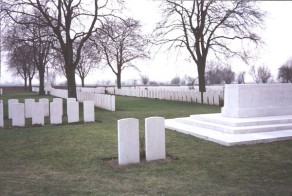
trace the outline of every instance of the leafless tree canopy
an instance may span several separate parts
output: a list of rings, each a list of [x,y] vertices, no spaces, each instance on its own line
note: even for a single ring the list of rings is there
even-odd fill
[[[160,44],[171,43],[171,46],[182,47],[186,48],[190,55],[192,60],[196,63],[198,71],[200,92],[205,92],[205,70],[208,54],[212,52],[218,57],[222,55],[228,57],[236,56],[241,58],[245,61],[248,60],[250,46],[241,48],[232,47],[232,43],[253,43],[256,45],[260,43],[260,37],[254,32],[251,30],[262,25],[264,16],[265,14],[259,9],[254,1],[243,0],[231,1],[201,0],[183,1],[185,0],[163,0],[164,16],[164,20],[159,23],[156,32],[161,39],[157,42]]]
[[[245,72],[240,72],[239,74],[238,72],[237,79],[237,83],[240,84],[244,84],[245,82]]]
[[[292,59],[289,59],[286,63],[281,66],[278,71],[278,78],[281,82],[292,83]]]
[[[205,76],[206,80],[207,83],[212,84],[220,84],[224,82],[226,83],[224,84],[230,84],[235,81],[235,72],[233,72],[231,67],[230,65],[224,66],[217,62],[211,61],[211,62],[207,64],[207,68]]]
[[[14,22],[21,24],[25,24],[19,20],[19,19],[26,15],[32,17],[41,19],[41,23],[38,22],[37,25],[41,25],[49,27],[52,30],[55,41],[54,40],[53,48],[61,54],[64,62],[64,69],[66,73],[68,88],[68,93],[69,97],[76,97],[76,92],[75,71],[81,57],[81,52],[85,43],[92,34],[98,24],[104,20],[104,17],[112,15],[112,9],[109,9],[108,4],[108,0],[89,0],[85,1],[77,0],[19,0],[17,1],[3,0],[6,13],[12,18]],[[35,23],[36,19],[29,22]],[[39,14],[35,15],[35,10]]]
[[[249,71],[249,73],[253,78],[256,83],[267,83],[270,78],[272,78],[272,77],[271,73],[268,67],[263,65],[264,66],[261,66],[256,69],[256,67],[254,66],[251,67]]]
[[[96,34],[93,39],[95,43],[97,48],[101,50],[103,57],[104,62],[108,65],[117,78],[117,84],[118,88],[121,88],[121,75],[123,70],[128,67],[137,68],[133,61],[137,59],[141,59],[149,57],[147,51],[146,53],[146,48],[148,41],[145,36],[141,32],[141,26],[139,21],[130,18],[123,20],[117,19],[111,20],[107,20]]]

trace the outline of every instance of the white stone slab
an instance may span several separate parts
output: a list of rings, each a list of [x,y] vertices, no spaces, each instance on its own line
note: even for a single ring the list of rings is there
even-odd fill
[[[4,127],[4,119],[3,106],[3,100],[0,100],[0,127]]]
[[[146,160],[148,161],[157,160],[166,158],[165,141],[165,119],[161,117],[151,117],[145,119],[145,140]]]
[[[32,125],[44,125],[44,103],[40,102],[36,102],[35,104],[34,102],[32,113]]]
[[[83,102],[84,116],[84,122],[94,122],[95,120],[95,111],[94,102],[92,101],[85,101]]]
[[[140,161],[139,139],[139,123],[138,119],[128,118],[129,119],[124,119],[118,120],[118,159],[119,165],[125,165],[135,163],[139,163]]]
[[[42,98],[38,100],[40,101],[38,102],[43,103],[44,107],[44,116],[47,117],[48,117],[50,113],[49,110],[49,99],[47,98]]]
[[[61,107],[61,103],[57,101],[58,102],[51,102],[50,105],[50,123],[53,124],[62,124],[62,113],[60,105]]]
[[[63,112],[63,99],[61,98],[53,98],[53,102],[60,104],[58,105],[60,108],[61,115],[65,114]]]
[[[24,104],[22,103],[16,103],[12,104],[12,115],[13,113],[12,120],[12,126],[16,126],[21,127],[25,126],[25,113]]]
[[[12,113],[13,109],[12,111],[12,104],[20,102],[17,100],[19,99],[9,99],[8,102],[8,113],[9,119],[12,119],[13,114]]]
[[[186,134],[194,136],[199,138],[217,143],[222,145],[229,146],[248,144],[265,143],[284,140],[292,139],[292,129],[279,131],[263,132],[252,133],[242,134],[236,134],[226,133],[214,130],[196,126],[180,122],[175,119],[168,119],[164,122],[167,129],[174,130]]]
[[[235,84],[225,85],[224,106],[221,111],[223,116],[232,117],[244,118],[245,117],[256,117],[271,116],[292,115],[292,84],[286,84],[280,83],[282,84]]]
[[[80,122],[79,121],[79,103],[74,101],[68,101],[67,104],[67,111],[68,123]]]
[[[25,99],[25,118],[32,118],[32,113],[35,102],[35,100],[33,99]]]

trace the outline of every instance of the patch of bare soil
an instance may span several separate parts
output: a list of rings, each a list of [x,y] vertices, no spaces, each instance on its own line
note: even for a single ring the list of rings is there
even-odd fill
[[[168,154],[166,155],[166,159],[157,160],[153,161],[146,161],[146,158],[145,153],[141,153],[140,156],[140,163],[124,165],[119,165],[118,162],[118,157],[112,157],[104,158],[102,159],[105,164],[113,168],[125,168],[133,166],[142,166],[146,164],[160,163],[171,162],[169,161],[179,160],[179,158],[173,156]]]

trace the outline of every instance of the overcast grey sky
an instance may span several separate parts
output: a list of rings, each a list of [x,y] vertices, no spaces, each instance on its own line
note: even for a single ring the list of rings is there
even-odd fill
[[[292,58],[292,27],[291,23],[292,15],[292,1],[260,1],[260,6],[263,10],[267,11],[269,15],[266,19],[266,29],[259,33],[265,43],[262,49],[258,51],[257,60],[250,63],[257,66],[265,65],[270,68],[274,77],[276,77],[278,68],[290,58]],[[141,74],[149,76],[150,80],[161,81],[169,81],[177,75],[182,77],[186,75],[193,77],[197,77],[196,67],[194,63],[186,61],[187,55],[177,55],[176,51],[166,52],[165,50],[161,50],[155,57],[153,55],[149,60],[143,61],[137,61],[136,63],[141,71]],[[147,34],[151,33],[160,16],[159,1],[147,0],[125,0],[127,9],[126,14],[136,19],[140,20],[143,26],[143,32]],[[97,80],[110,80],[115,81],[115,75],[109,71],[101,70],[94,72],[86,79],[86,83],[95,84]],[[249,66],[237,60],[233,60],[230,64],[232,65],[232,69],[236,72],[249,70]],[[129,69],[124,72],[122,76],[123,80],[140,79],[139,72]],[[3,66],[2,71],[1,84],[11,81],[11,77],[5,70],[7,69]],[[80,82],[78,77],[76,77],[77,82]]]

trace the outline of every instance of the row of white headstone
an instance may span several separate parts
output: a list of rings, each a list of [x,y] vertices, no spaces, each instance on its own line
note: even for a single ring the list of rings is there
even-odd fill
[[[155,99],[169,100],[174,101],[192,102],[195,103],[202,103],[201,98],[201,93],[193,90],[179,91],[165,90],[149,89],[145,89],[139,88],[137,89],[117,89],[113,92],[111,93],[115,93],[115,95],[129,96],[140,97]],[[223,93],[220,91],[216,91],[212,92],[207,92],[203,93],[203,104],[215,105],[219,105],[220,103],[220,99],[224,100],[223,99]]]
[[[25,118],[32,118],[32,125],[45,125],[44,118],[50,116],[50,124],[61,124],[63,115],[63,99],[59,98],[54,98],[53,102],[49,103],[49,99],[44,98],[38,100],[40,101],[36,103],[34,99],[25,99],[24,103],[19,103],[18,99],[12,99],[8,100],[8,118],[12,120],[12,126],[16,126],[21,127],[25,126]],[[67,98],[67,111],[68,123],[79,122],[79,104],[75,98]],[[84,111],[84,122],[94,122],[95,120],[94,104],[93,101],[83,101]],[[0,126],[3,127],[4,125],[3,102],[1,99],[0,104]]]
[[[115,96],[113,95],[99,94],[97,93],[102,91],[94,91],[95,88],[92,88],[92,91],[90,91],[90,88],[85,88],[85,91],[82,91],[78,90],[77,93],[77,101],[81,102],[88,101],[92,101],[94,102],[94,106],[105,109],[111,111],[115,111]],[[57,97],[68,98],[68,90],[60,89],[55,89],[53,87],[50,91],[50,95],[56,96]],[[77,88],[80,89],[80,88],[81,87]]]
[[[77,91],[77,100],[81,102],[89,100],[93,101],[95,106],[101,108],[111,111],[115,111],[115,97],[114,95],[100,94],[91,92],[87,92]]]
[[[139,128],[139,120],[134,118],[128,118],[124,119],[118,120],[118,161],[119,165],[124,165],[136,163],[140,163],[140,151]],[[145,148],[146,160],[149,161],[158,160],[162,160],[166,158],[165,141],[165,119],[162,117],[151,117],[145,119]]]
[[[4,89],[0,88],[0,95],[3,95],[3,90]]]

